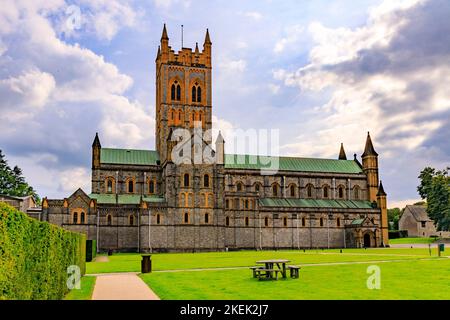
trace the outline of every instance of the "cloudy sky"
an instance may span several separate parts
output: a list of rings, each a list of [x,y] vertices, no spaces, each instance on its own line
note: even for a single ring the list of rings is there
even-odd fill
[[[91,145],[95,132],[99,132],[103,146],[154,149],[155,58],[163,23],[167,24],[172,49],[178,50],[181,45],[180,25],[184,24],[184,47],[195,47],[195,42],[203,43],[206,28],[209,28],[213,45],[213,105],[215,126],[224,129],[280,129],[281,155],[337,158],[340,142],[344,143],[348,156],[362,153],[367,132],[371,132],[375,147],[380,156],[381,177],[389,197],[389,207],[418,200],[416,189],[419,170],[428,165],[443,168],[450,165],[450,2],[446,0],[372,0],[350,1],[293,0],[289,1],[259,0],[250,1],[156,0],[151,1],[85,0],[3,0],[0,9],[0,146],[11,164],[22,167],[27,178],[41,196],[66,197],[79,186],[90,192]]]

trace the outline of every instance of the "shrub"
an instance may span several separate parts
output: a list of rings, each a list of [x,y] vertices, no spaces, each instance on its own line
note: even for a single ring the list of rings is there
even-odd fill
[[[0,299],[62,299],[68,291],[67,284],[67,267],[71,265],[79,265],[82,276],[85,272],[86,238],[83,234],[73,233],[51,224],[33,219],[23,213],[4,203],[0,203]]]
[[[96,244],[96,240],[86,240],[86,262],[91,262],[96,256],[97,247]]]

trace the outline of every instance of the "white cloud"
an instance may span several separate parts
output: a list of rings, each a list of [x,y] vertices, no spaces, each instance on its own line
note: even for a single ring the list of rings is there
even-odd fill
[[[62,1],[43,2],[35,1],[4,1],[0,10],[0,36],[3,53],[0,57],[0,91],[1,101],[0,124],[1,130],[0,145],[11,152],[11,156],[24,162],[30,177],[30,183],[40,191],[63,194],[81,186],[85,188],[91,183],[88,171],[90,159],[90,145],[94,133],[98,130],[105,147],[110,143],[120,147],[147,148],[154,134],[154,121],[150,114],[150,108],[130,99],[126,94],[133,84],[133,79],[123,73],[113,64],[94,52],[77,44],[70,44],[58,38],[59,23],[48,17],[63,17],[67,5]],[[85,27],[93,30],[98,38],[111,39],[121,27],[132,24],[135,16],[127,3],[112,1],[101,1],[90,4],[86,1],[80,4],[89,6],[90,18],[95,19],[95,24]],[[47,172],[44,177],[29,172]]]
[[[254,11],[248,11],[250,12],[246,12],[240,13],[244,16],[250,19],[257,21],[261,20],[263,17],[263,16],[260,12]]]
[[[171,8],[172,6],[176,5],[180,5],[186,8],[191,6],[191,0],[153,0],[154,5],[158,8],[165,9]]]
[[[247,64],[247,63],[244,59],[240,59],[234,60],[228,58],[224,58],[218,62],[218,68],[222,71],[226,73],[241,73],[245,71]]]
[[[309,63],[293,71],[281,69],[273,72],[274,79],[281,81],[287,86],[297,86],[303,94],[322,96],[323,103],[313,110],[307,123],[303,123],[297,141],[283,146],[283,150],[287,153],[329,157],[336,157],[340,141],[344,142],[347,153],[361,152],[364,145],[366,132],[370,131],[376,148],[381,154],[381,161],[387,161],[392,170],[388,176],[390,183],[398,187],[392,190],[396,197],[408,190],[409,194],[415,193],[415,178],[423,166],[430,165],[441,166],[448,161],[449,148],[442,139],[449,125],[450,95],[446,85],[450,78],[448,63],[450,59],[450,48],[445,45],[450,28],[450,24],[442,12],[450,8],[449,3],[444,1],[423,1],[412,0],[399,2],[385,1],[379,6],[371,9],[366,25],[354,29],[344,28],[327,28],[317,22],[310,24],[308,30],[315,43],[309,54]],[[444,147],[439,150],[434,146],[437,142]],[[406,173],[404,164],[405,160],[409,166]]]
[[[288,27],[285,32],[286,36],[282,38],[275,43],[274,49],[273,49],[276,54],[279,54],[289,49],[299,41],[304,35],[305,28],[301,25],[293,25],[295,26]]]

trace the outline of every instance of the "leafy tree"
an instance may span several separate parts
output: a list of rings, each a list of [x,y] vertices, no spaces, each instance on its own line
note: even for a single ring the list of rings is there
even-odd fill
[[[426,199],[431,188],[433,178],[436,174],[436,170],[435,169],[430,167],[425,167],[421,172],[419,176],[420,182],[421,180],[420,184],[417,189],[422,199]]]
[[[448,231],[450,228],[450,178],[448,175],[448,167],[446,170],[438,171],[432,168],[426,167],[418,177],[421,181],[418,190],[422,198],[427,200],[427,214],[434,222],[438,231]]]
[[[32,187],[28,184],[23,176],[22,169],[15,165],[12,170],[9,166],[4,154],[0,151],[0,194],[5,194],[13,196],[23,196],[32,195],[39,204],[40,202],[40,198]]]
[[[399,226],[398,227],[398,222],[401,216],[403,210],[402,210],[399,208],[394,208],[392,209],[388,209],[388,215],[389,229],[392,230],[398,230]]]

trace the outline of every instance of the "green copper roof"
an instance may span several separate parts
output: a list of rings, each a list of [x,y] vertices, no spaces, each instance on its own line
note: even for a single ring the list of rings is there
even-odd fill
[[[116,194],[91,194],[88,196],[92,199],[96,199],[99,204],[116,204]],[[141,195],[129,194],[122,194],[118,196],[118,204],[134,204],[136,205],[140,204]],[[143,201],[153,203],[164,202],[165,200],[164,198],[154,195],[146,196],[142,196]]]
[[[152,150],[144,150],[122,149],[102,148],[101,151],[100,162],[110,164],[118,164],[141,165],[156,165],[156,161],[159,160],[159,156],[157,152]]]
[[[264,207],[277,207],[300,208],[341,208],[348,209],[346,208],[355,209],[372,209],[371,203],[368,201],[337,200],[317,199],[296,199],[274,198],[265,198],[259,200],[259,204]]]
[[[364,219],[356,219],[352,221],[351,224],[354,225],[359,225],[363,223],[364,221]]]
[[[316,159],[310,158],[280,157],[259,156],[239,155],[226,154],[225,157],[225,168],[230,169],[243,169],[258,170],[262,169],[267,170],[286,171],[309,172],[334,173],[358,174],[363,172],[359,165],[353,160]]]

